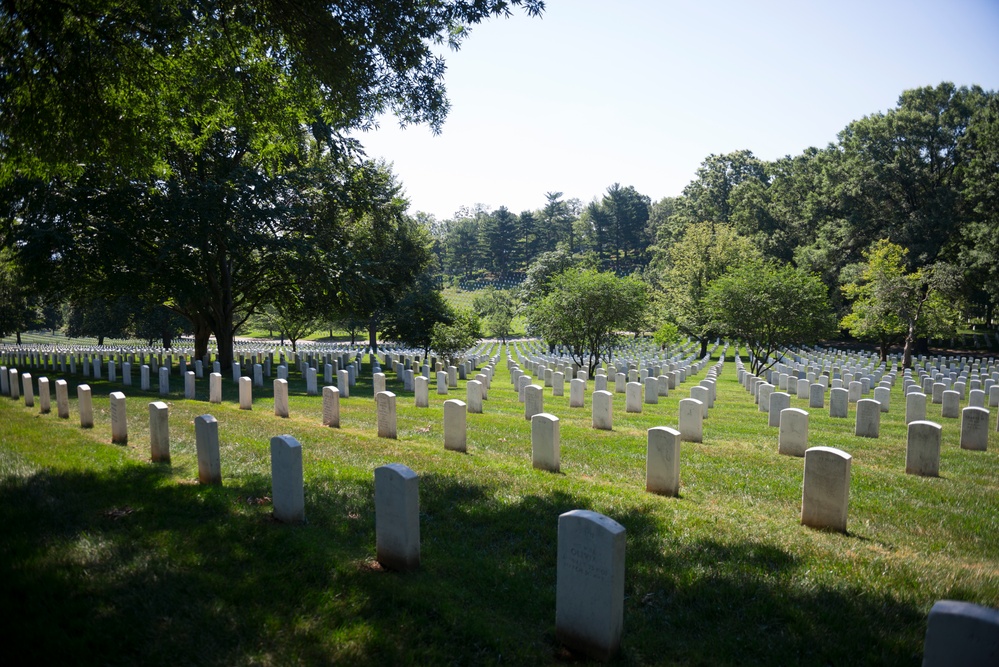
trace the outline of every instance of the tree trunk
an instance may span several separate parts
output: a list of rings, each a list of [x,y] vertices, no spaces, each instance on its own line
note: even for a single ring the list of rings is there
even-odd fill
[[[98,338],[98,346],[103,346],[104,342],[104,337],[103,335],[99,335]]]
[[[21,338],[21,332],[17,330],[16,335],[16,343],[19,347],[22,343]]]
[[[915,329],[913,324],[910,324],[906,335],[903,352],[903,368],[912,368],[912,357],[915,340]]]
[[[162,344],[165,349],[172,349],[172,336],[170,332],[164,331],[162,335]]]
[[[373,354],[377,354],[378,349],[377,338],[377,326],[378,322],[376,318],[370,318],[368,325],[369,345]]]
[[[701,346],[700,350],[699,359],[701,359],[705,357],[707,353],[708,340],[707,336],[700,339]]]
[[[233,360],[233,348],[234,334],[231,326],[222,325],[215,333],[218,349],[217,359],[223,372],[231,369]]]
[[[211,334],[210,326],[201,318],[192,320],[195,345],[194,359],[203,359],[208,353],[208,345]]]
[[[887,356],[888,352],[889,344],[888,342],[882,341],[879,345],[879,350],[880,358],[881,362],[886,363],[887,361]]]

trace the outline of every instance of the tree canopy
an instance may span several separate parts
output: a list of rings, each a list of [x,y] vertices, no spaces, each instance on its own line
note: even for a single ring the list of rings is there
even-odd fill
[[[710,284],[705,302],[706,307],[716,329],[722,335],[744,341],[752,356],[752,371],[758,375],[777,362],[776,353],[791,346],[810,344],[835,331],[835,320],[829,305],[825,285],[815,276],[806,274],[790,265],[781,265],[772,261],[754,260],[735,267]]]
[[[554,277],[549,284],[549,291],[543,298],[530,304],[527,315],[532,330],[552,345],[563,346],[578,364],[587,366],[591,375],[603,356],[611,350],[617,332],[630,326],[639,318],[646,308],[646,291],[644,283],[634,278],[619,278],[610,273],[591,270],[570,268]]]
[[[252,152],[273,166],[297,152],[303,130],[338,152],[355,148],[345,132],[373,126],[381,113],[392,112],[401,123],[425,123],[438,132],[448,111],[443,60],[433,49],[442,42],[457,50],[473,25],[491,17],[508,15],[518,6],[531,16],[543,12],[543,0],[448,0],[430,3],[383,0],[362,3],[313,0],[164,0],[154,3],[114,0],[51,2],[47,0],[7,0],[0,5],[0,157],[0,182],[16,175],[38,177],[77,177],[94,165],[129,174],[169,173],[170,155],[178,146],[191,153],[201,153],[223,127],[238,133]]]
[[[888,345],[904,340],[903,364],[909,368],[916,336],[949,335],[954,332],[957,315],[953,297],[957,287],[957,277],[953,268],[943,263],[938,263],[913,271],[906,270],[908,250],[883,238],[864,254],[866,261],[859,281],[844,286],[844,290],[853,302],[851,311],[842,319],[842,325],[858,338],[872,340],[879,344],[882,359],[886,358]]]

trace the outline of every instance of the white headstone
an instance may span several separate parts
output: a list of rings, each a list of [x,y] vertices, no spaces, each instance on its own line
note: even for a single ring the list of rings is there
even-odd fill
[[[848,417],[848,390],[841,388],[832,388],[830,391],[830,417],[835,418],[844,418]]]
[[[586,382],[579,378],[577,378],[570,381],[570,393],[569,408],[580,408],[585,407],[585,396]]]
[[[820,409],[824,409],[824,396],[825,388],[823,384],[819,383],[813,383],[809,385],[809,408]]]
[[[57,417],[64,419],[69,419],[68,389],[68,385],[66,381],[62,379],[58,379],[55,383],[55,388],[57,407]]]
[[[972,407],[967,407],[962,410],[962,418],[960,440],[960,445],[962,449],[981,451],[987,451],[989,427],[989,412],[986,408]]]
[[[289,410],[288,381],[284,379],[275,379],[273,382],[274,408],[275,416],[285,418],[289,417],[290,413]]]
[[[239,405],[241,410],[252,410],[252,386],[253,382],[250,377],[241,376],[238,381],[239,395]]]
[[[782,411],[790,407],[790,395],[785,392],[772,392],[769,398],[768,427],[780,427]],[[803,456],[803,449],[801,454]]]
[[[779,413],[779,430],[778,453],[785,455],[803,457],[807,451],[808,431],[808,422],[809,414],[804,410],[796,408],[786,408]]]
[[[642,393],[643,385],[637,382],[629,382],[625,384],[626,402],[626,413],[642,413]]]
[[[196,445],[199,476],[199,484],[222,484],[220,461],[220,455],[218,431],[218,422],[213,416],[207,414],[196,417],[194,421],[195,425]]]
[[[339,428],[340,424],[339,395],[339,389],[334,386],[325,386],[323,389],[323,413],[322,422],[324,426]]]
[[[851,456],[838,449],[826,447],[812,447],[805,452],[801,523],[807,526],[846,532],[850,481]]]
[[[349,397],[349,388],[350,384],[349,377],[349,371],[342,369],[337,371],[337,387],[340,393],[340,397],[345,399]]]
[[[306,392],[308,396],[314,396],[318,395],[318,386],[317,369],[310,367],[305,369],[306,383]],[[382,375],[383,379],[384,375]]]
[[[51,395],[48,378],[44,377],[40,377],[38,380],[38,387],[40,407],[40,414],[48,414],[51,409]]]
[[[85,384],[77,385],[78,408],[80,415],[81,428],[92,428],[94,425],[93,417],[92,396],[91,388]]]
[[[928,421],[917,420],[908,424],[906,457],[905,462],[905,473],[924,476],[939,476],[940,455],[942,436],[942,427],[938,424]]]
[[[378,437],[393,439],[397,439],[396,400],[396,396],[393,392],[384,391],[375,395],[376,408],[377,414],[377,433]]]
[[[911,392],[906,397],[906,423],[909,424],[916,421],[926,420],[926,394],[919,392]]]
[[[606,516],[587,510],[574,510],[560,515],[558,525],[558,548],[556,598],[556,639],[570,649],[599,660],[609,660],[619,651],[623,627],[626,531],[624,527]]]
[[[610,392],[598,390],[593,392],[592,397],[592,426],[594,429],[607,430],[612,430],[613,426],[612,414],[613,396]]]
[[[675,497],[679,495],[680,473],[679,464],[681,435],[679,431],[666,427],[655,427],[648,430],[647,449],[646,490],[652,493]]]
[[[929,613],[923,649],[923,667],[993,667],[999,663],[999,610],[963,601],[939,600],[934,604]]]
[[[375,468],[376,554],[377,561],[385,568],[400,571],[409,571],[417,569],[420,563],[420,539],[418,478],[415,472],[402,464],[394,463]]]
[[[148,404],[151,458],[152,462],[163,463],[170,463],[169,430],[169,409],[167,404],[163,402],[151,402]]]
[[[126,398],[123,392],[111,392],[110,397],[110,409],[112,436],[111,441],[116,444],[126,444],[128,439],[127,432]]]
[[[532,464],[534,468],[556,472],[560,470],[560,436],[559,419],[550,413],[540,413],[533,416],[531,420]]]
[[[880,429],[880,420],[881,404],[873,399],[860,399],[857,403],[855,434],[860,437],[878,438]]]
[[[170,378],[169,369],[165,366],[161,366],[158,373],[159,383],[159,392],[160,396],[168,396],[170,391],[169,376]]]
[[[270,444],[272,480],[272,495],[273,515],[276,520],[288,523],[305,521],[304,504],[304,489],[302,449],[300,443],[291,435],[271,437]],[[239,378],[251,382],[249,378]]]
[[[698,400],[690,398],[686,398],[679,401],[678,412],[678,423],[682,441],[695,442],[702,442],[703,434],[703,403]]]
[[[23,398],[25,407],[34,407],[34,392],[32,375],[26,372],[21,375],[21,382],[23,390]]]
[[[536,415],[544,412],[544,404],[543,387],[535,384],[524,386],[524,413],[525,419],[529,421]]]
[[[957,391],[951,390],[945,390],[942,394],[942,405],[941,416],[944,418],[958,418],[960,411],[960,395]]]
[[[459,400],[451,399],[444,402],[443,424],[444,436],[444,447],[448,450],[463,452],[467,452],[467,427],[466,404]]]
[[[415,376],[415,406],[425,408],[429,407],[429,381],[427,376]]]

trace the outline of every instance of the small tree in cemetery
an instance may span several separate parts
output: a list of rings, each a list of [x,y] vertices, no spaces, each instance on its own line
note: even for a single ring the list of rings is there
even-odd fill
[[[628,327],[640,319],[646,307],[646,289],[644,283],[634,278],[619,278],[613,274],[581,269],[570,269],[551,279],[547,296],[531,304],[528,311],[528,320],[532,329],[548,342],[549,346],[565,346],[576,363],[587,366],[591,375],[602,358],[611,350],[617,332]]]
[[[484,322],[490,335],[501,340],[505,345],[506,339],[510,334],[516,307],[511,292],[507,290],[499,290],[488,288],[475,296],[473,300],[473,306],[477,314],[485,318]]]
[[[679,343],[681,339],[680,333],[678,328],[673,322],[666,322],[654,333],[653,338],[654,342],[662,349],[668,358],[670,354],[670,348]]]
[[[701,345],[699,356],[706,355],[708,343],[719,333],[712,329],[713,322],[705,305],[709,284],[730,268],[759,257],[760,253],[750,240],[741,236],[729,225],[711,222],[689,224],[680,240],[666,248],[653,248],[653,261],[646,273],[647,279],[653,290],[655,310],[664,318],[676,324],[681,333],[698,340]]]
[[[713,328],[723,335],[744,340],[752,355],[752,371],[758,375],[777,362],[770,356],[787,347],[812,343],[834,331],[835,320],[829,305],[826,287],[818,277],[806,274],[789,265],[780,265],[774,262],[757,260],[735,267],[709,285],[705,305]]]
[[[953,334],[959,313],[955,305],[958,290],[959,278],[953,268],[941,262],[910,272],[906,270],[907,250],[887,239],[880,239],[864,255],[866,260],[860,280],[844,286],[844,294],[853,301],[851,312],[842,319],[841,325],[858,338],[877,341],[882,360],[886,360],[888,347],[894,343],[904,340],[903,365],[909,368],[916,338],[922,336],[943,336]]]
[[[472,347],[481,337],[479,318],[474,312],[466,309],[457,309],[451,322],[436,322],[431,328],[431,348],[450,364],[454,363],[462,352]]]

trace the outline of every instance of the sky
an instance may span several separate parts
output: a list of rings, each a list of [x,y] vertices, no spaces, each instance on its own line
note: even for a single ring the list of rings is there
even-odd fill
[[[369,157],[387,160],[404,187],[411,213],[422,211],[447,220],[462,206],[506,207],[516,213],[544,207],[546,192],[562,192],[565,198],[599,199],[614,182],[633,187],[653,200],[680,194],[706,156],[747,149],[765,161],[798,154],[810,146],[826,147],[850,121],[895,107],[902,90],[948,82],[999,91],[999,0],[738,1],[610,0],[548,0],[542,18],[531,18],[516,9],[513,18],[492,20],[474,27],[458,53],[447,51],[445,81],[452,108],[439,136],[424,125],[400,129],[393,116],[382,117],[379,129],[357,135]]]

